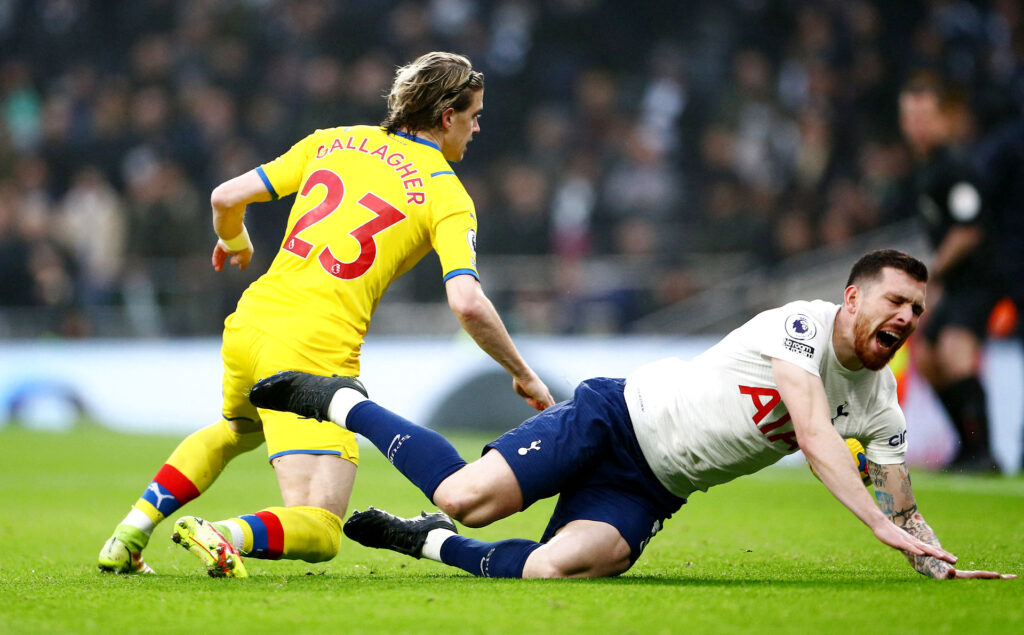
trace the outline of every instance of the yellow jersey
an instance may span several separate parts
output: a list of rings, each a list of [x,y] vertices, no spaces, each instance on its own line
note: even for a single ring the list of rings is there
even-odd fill
[[[315,131],[275,160],[257,167],[257,172],[274,198],[296,194],[280,249],[266,273],[250,285],[240,299],[234,316],[281,340],[311,358],[335,367],[343,374],[358,374],[358,355],[373,312],[390,283],[415,265],[432,247],[439,256],[445,280],[464,273],[476,277],[476,219],[473,202],[434,142],[402,133],[390,134],[376,126],[354,126]]]

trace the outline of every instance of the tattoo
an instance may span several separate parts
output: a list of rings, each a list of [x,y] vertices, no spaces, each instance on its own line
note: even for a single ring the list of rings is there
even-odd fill
[[[899,470],[898,474],[900,478],[900,487],[902,492],[908,499],[913,500],[913,495],[909,473],[904,466],[903,468]]]
[[[868,471],[875,489],[875,496],[880,510],[885,514],[897,525],[923,542],[936,547],[942,547],[935,534],[919,512],[912,490],[910,476],[905,465],[878,465],[868,460]],[[904,556],[919,573],[934,578],[947,578],[953,569],[952,565],[931,556],[918,556],[903,552]]]
[[[888,513],[895,524],[906,529],[907,527],[914,518],[922,518],[917,512],[917,507],[915,503],[908,508],[901,510],[893,510]]]
[[[868,461],[868,467],[869,475],[876,490],[885,488],[886,478],[886,471],[884,466]]]
[[[917,556],[904,552],[905,557],[919,573],[934,578],[948,578],[953,566],[946,562],[930,556]],[[930,527],[916,510],[915,505],[915,511],[907,520],[903,528],[923,542],[936,547],[941,547],[939,541]]]
[[[894,501],[893,496],[883,491],[876,489],[875,494],[876,500],[878,501],[878,505],[881,511],[888,516],[892,517]]]

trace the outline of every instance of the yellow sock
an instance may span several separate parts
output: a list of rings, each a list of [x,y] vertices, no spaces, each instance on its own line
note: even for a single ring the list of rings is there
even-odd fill
[[[264,437],[262,431],[243,434],[235,433],[226,420],[222,419],[216,423],[205,427],[187,436],[177,447],[158,472],[143,494],[133,506],[155,525],[207,489],[219,475],[227,463],[237,456],[262,444]],[[127,522],[134,516],[130,512]]]
[[[311,562],[319,562],[332,559],[339,552],[342,522],[338,516],[322,508],[307,506],[285,507],[272,507],[259,512],[215,523],[218,527],[226,526],[232,535],[231,540],[244,556],[267,559],[296,559]]]
[[[203,428],[186,437],[173,452],[167,461],[190,480],[200,492],[205,491],[214,481],[228,463],[240,454],[259,447],[264,439],[262,431],[243,434],[234,431],[226,420],[222,419],[218,422]]]

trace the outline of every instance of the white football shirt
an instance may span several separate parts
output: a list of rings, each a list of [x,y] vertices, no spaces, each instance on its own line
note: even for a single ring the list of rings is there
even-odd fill
[[[760,313],[690,362],[671,358],[644,365],[627,377],[625,396],[640,448],[659,481],[679,497],[758,471],[799,449],[790,416],[774,381],[770,359],[776,358],[792,363],[822,379],[830,407],[834,427],[843,438],[856,438],[864,445],[868,459],[879,464],[903,463],[906,451],[906,422],[897,400],[896,381],[890,369],[849,371],[839,363],[832,346],[833,325],[839,305],[819,300],[794,302]]]

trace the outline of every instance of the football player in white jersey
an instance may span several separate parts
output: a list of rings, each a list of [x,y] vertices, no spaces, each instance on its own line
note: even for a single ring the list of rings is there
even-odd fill
[[[440,561],[478,575],[494,577],[592,577],[622,574],[638,559],[645,545],[690,494],[759,470],[800,449],[827,489],[885,544],[902,552],[918,572],[935,578],[1013,578],[1012,574],[956,569],[957,558],[944,550],[917,508],[904,459],[907,445],[905,421],[897,400],[895,379],[886,364],[913,332],[925,307],[927,269],[921,261],[896,250],[868,252],[853,267],[840,305],[822,301],[795,302],[759,314],[692,361],[666,359],[639,368],[626,379],[595,378],[580,383],[572,399],[549,408],[487,445],[483,457],[468,465],[441,435],[397,416],[345,385],[348,380],[287,371],[256,383],[249,397],[255,405],[336,423],[371,440],[442,512],[404,519],[375,508],[353,514],[343,527],[346,535],[362,544]],[[560,496],[542,540],[481,541],[458,535],[451,517],[472,528],[486,525],[556,494]],[[863,486],[843,437],[857,438],[864,446],[878,505]]]

